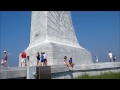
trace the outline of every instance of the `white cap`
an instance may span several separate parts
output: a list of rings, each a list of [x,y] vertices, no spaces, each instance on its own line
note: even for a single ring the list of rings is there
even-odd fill
[[[4,52],[6,52],[5,50]]]

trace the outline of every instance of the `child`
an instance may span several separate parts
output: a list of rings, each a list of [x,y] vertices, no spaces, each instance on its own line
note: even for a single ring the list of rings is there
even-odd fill
[[[74,63],[72,62],[72,58],[70,58],[69,62],[68,62],[73,69]]]

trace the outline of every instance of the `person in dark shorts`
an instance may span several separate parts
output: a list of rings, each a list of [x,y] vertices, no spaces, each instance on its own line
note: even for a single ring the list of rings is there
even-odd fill
[[[45,65],[44,60],[44,56],[42,51],[41,53],[41,57],[40,55],[41,59],[41,63],[43,67]]]
[[[37,66],[40,65],[40,55],[38,51],[36,56],[37,60]]]
[[[114,54],[113,56],[113,60],[115,63],[116,59],[116,56]]]

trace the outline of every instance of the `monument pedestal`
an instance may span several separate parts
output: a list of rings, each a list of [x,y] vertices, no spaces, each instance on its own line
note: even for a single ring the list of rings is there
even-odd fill
[[[67,56],[67,60],[69,60],[71,56],[73,58],[73,62],[77,65],[78,64],[85,64],[92,63],[92,60],[91,53],[87,50],[83,48],[73,47],[59,44],[46,42],[47,43],[43,43],[34,47],[33,47],[26,49],[26,52],[29,57],[30,61],[29,62],[29,66],[35,66],[37,63],[36,55],[37,51],[42,52],[46,52],[48,61],[48,65],[61,65],[65,63],[63,63],[64,61],[64,56]]]

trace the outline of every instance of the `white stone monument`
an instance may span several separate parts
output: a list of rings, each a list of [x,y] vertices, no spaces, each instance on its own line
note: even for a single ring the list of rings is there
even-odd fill
[[[35,66],[37,61],[36,57],[36,53],[39,52],[46,52],[48,61],[48,65],[60,65],[64,64],[63,61],[64,56],[67,56],[68,58],[67,57],[68,61],[71,56],[73,58],[73,62],[75,62],[75,64],[88,64],[93,62],[92,59],[91,53],[87,50],[84,48],[80,46],[78,42],[75,34],[70,11],[32,11],[31,26],[30,42],[28,48],[25,50],[27,54],[28,57],[29,55],[30,66]],[[19,67],[20,65],[20,59],[21,59],[19,54]]]

